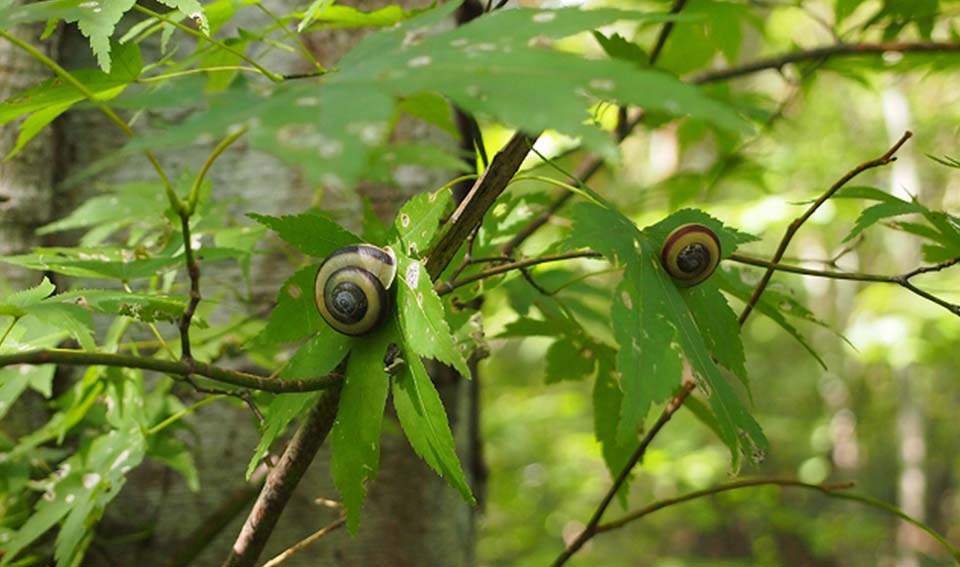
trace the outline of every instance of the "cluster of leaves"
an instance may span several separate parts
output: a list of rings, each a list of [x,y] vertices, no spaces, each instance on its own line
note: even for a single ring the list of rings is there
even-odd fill
[[[434,147],[396,144],[389,135],[400,114],[407,113],[451,132],[449,105],[534,133],[548,128],[579,138],[589,151],[615,159],[616,145],[586,111],[609,101],[644,107],[653,123],[689,115],[679,135],[684,144],[698,143],[709,134],[728,142],[751,130],[744,113],[766,119],[764,107],[722,102],[730,94],[719,89],[718,98],[648,65],[645,51],[621,35],[594,34],[609,58],[590,58],[550,47],[556,40],[623,20],[647,25],[689,20],[663,58],[665,67],[679,74],[703,67],[719,54],[732,62],[740,51],[742,22],[757,25],[744,6],[713,0],[699,0],[683,17],[609,9],[503,10],[452,30],[446,24],[457,3],[411,13],[392,6],[368,14],[319,0],[258,30],[241,30],[225,40],[212,38],[239,8],[231,1],[162,0],[170,14],[146,12],[134,2],[52,0],[23,4],[0,0],[0,32],[19,24],[75,22],[89,39],[99,69],[77,70],[19,93],[0,106],[0,125],[20,122],[12,158],[46,126],[87,97],[77,85],[92,93],[97,104],[152,110],[196,104],[187,118],[133,139],[117,155],[198,144],[244,129],[251,145],[301,168],[309,180],[331,186],[351,185],[361,177],[386,178],[399,162],[455,167],[459,158]],[[719,236],[725,257],[751,238],[698,210],[684,209],[642,230],[615,207],[594,196],[566,212],[570,224],[550,252],[591,247],[624,275],[609,288],[568,283],[580,273],[555,269],[536,276],[542,284],[554,278],[572,292],[561,300],[514,273],[481,281],[442,301],[422,261],[451,205],[448,191],[422,194],[405,204],[390,227],[371,226],[359,237],[318,213],[283,216],[250,215],[258,224],[232,225],[223,203],[210,200],[206,186],[191,222],[204,263],[227,261],[249,279],[250,260],[267,228],[301,253],[318,260],[341,247],[362,241],[391,246],[400,260],[394,310],[384,326],[364,338],[345,338],[324,325],[312,302],[316,262],[301,267],[283,285],[267,321],[231,320],[194,345],[194,357],[212,361],[230,336],[243,344],[247,356],[269,367],[294,348],[277,377],[291,381],[341,369],[344,378],[331,438],[333,478],[342,495],[350,528],[356,531],[367,484],[377,473],[382,422],[388,396],[412,448],[471,503],[474,499],[459,462],[443,405],[428,373],[425,358],[447,364],[469,377],[465,351],[482,347],[465,300],[503,286],[518,317],[500,337],[553,336],[546,358],[547,382],[593,379],[595,430],[610,471],[617,475],[635,448],[651,408],[671,398],[688,373],[703,394],[686,405],[729,447],[735,467],[743,456],[759,461],[768,442],[742,399],[749,388],[737,321],[722,292],[745,301],[752,289],[739,272],[729,269],[696,288],[678,289],[659,265],[659,249],[667,233],[687,222],[706,224]],[[8,264],[107,283],[57,294],[49,280],[0,300],[0,354],[60,345],[69,336],[85,350],[109,353],[138,348],[130,330],[154,333],[150,356],[177,359],[180,345],[162,336],[184,313],[184,243],[160,183],[139,182],[112,187],[40,232],[85,229],[77,247],[45,248],[0,259]],[[126,472],[149,457],[171,466],[198,485],[189,447],[175,435],[186,412],[170,378],[147,379],[141,370],[92,367],[64,393],[52,398],[53,418],[38,430],[14,439],[1,438],[7,508],[3,564],[9,563],[55,525],[61,526],[53,552],[58,565],[78,564],[104,508],[122,487]],[[338,70],[290,81],[256,66],[269,83],[239,75],[248,49],[297,19],[299,30],[333,26],[380,26],[338,62]],[[960,256],[960,227],[956,218],[875,190],[857,187],[842,194],[878,202],[864,211],[848,239],[882,219],[918,213],[925,222],[897,222],[894,226],[928,240],[924,258],[933,263]],[[491,256],[548,200],[543,192],[508,195],[490,212],[472,245],[477,256]],[[265,418],[248,476],[294,420],[308,412],[322,393],[259,396]],[[52,365],[0,368],[0,417],[29,388],[51,399]],[[791,295],[770,289],[757,307],[813,351],[787,317],[818,321]],[[159,61],[145,62],[139,45],[159,31],[163,48],[177,29],[199,38],[194,52],[179,60],[168,50]],[[672,206],[696,195],[719,171],[673,176]],[[248,288],[205,293],[197,328],[218,303],[252,304]],[[906,25],[899,1],[887,0],[866,26],[884,24],[892,37]],[[122,16],[136,9],[147,16],[116,38]],[[856,11],[860,1],[839,1],[838,21]],[[109,328],[98,340],[93,313],[111,318]],[[183,172],[173,190],[185,194],[193,177]],[[30,461],[42,448],[44,468]]]

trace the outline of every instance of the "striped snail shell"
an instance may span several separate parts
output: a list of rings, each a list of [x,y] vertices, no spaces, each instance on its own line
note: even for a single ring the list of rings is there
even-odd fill
[[[661,253],[661,261],[663,266],[679,287],[689,287],[700,283],[705,280],[715,271],[721,256],[721,249],[720,242],[716,234],[709,228],[701,224],[691,223],[679,226],[670,233],[664,241]]]
[[[397,272],[397,261],[394,252],[388,247],[382,248],[367,244],[360,244],[342,248],[334,252],[324,260],[318,271],[315,282],[315,299],[321,316],[335,330],[345,335],[358,336],[369,333],[385,320],[390,306],[389,290]]]

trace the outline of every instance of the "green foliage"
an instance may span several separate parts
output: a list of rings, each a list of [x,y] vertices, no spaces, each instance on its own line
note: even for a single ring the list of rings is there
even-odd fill
[[[36,285],[0,296],[0,358],[45,348],[45,356],[119,355],[176,362],[187,313],[194,360],[206,363],[240,355],[278,382],[343,374],[330,436],[331,472],[344,504],[348,527],[356,534],[367,490],[378,474],[380,434],[391,427],[387,396],[412,450],[471,505],[479,492],[459,462],[454,435],[426,358],[451,367],[464,378],[492,351],[483,381],[497,485],[523,524],[496,544],[511,564],[548,564],[526,537],[548,537],[551,553],[570,518],[588,517],[600,458],[614,478],[620,474],[651,420],[688,379],[698,387],[674,419],[690,421],[670,442],[649,449],[635,475],[650,477],[619,490],[621,504],[662,498],[665,487],[702,487],[731,469],[718,439],[728,448],[736,471],[744,454],[759,467],[770,436],[778,450],[773,467],[795,462],[802,476],[841,465],[823,439],[843,429],[843,411],[856,412],[861,435],[890,429],[881,419],[899,408],[863,409],[890,389],[881,370],[861,385],[809,372],[791,356],[768,356],[758,338],[768,329],[757,324],[746,342],[730,300],[750,304],[758,283],[751,272],[731,267],[731,253],[753,238],[686,204],[719,209],[725,219],[764,217],[787,184],[821,187],[824,155],[792,140],[773,148],[753,142],[775,135],[784,115],[797,130],[821,123],[847,125],[843,115],[793,120],[827,68],[874,90],[874,71],[903,72],[924,65],[932,75],[957,63],[949,51],[894,55],[800,60],[784,72],[791,85],[719,84],[701,88],[685,80],[723,65],[736,66],[771,48],[805,45],[809,39],[777,31],[794,6],[713,0],[690,0],[676,16],[642,10],[667,4],[643,1],[632,9],[497,9],[459,27],[449,25],[457,1],[410,12],[395,4],[367,12],[328,0],[316,0],[261,24],[252,23],[260,1],[160,0],[171,12],[157,15],[132,0],[0,2],[0,42],[24,36],[14,26],[47,23],[42,42],[61,24],[75,25],[89,43],[99,69],[56,69],[58,76],[20,91],[0,105],[0,124],[18,134],[5,159],[16,159],[57,117],[79,108],[115,111],[137,132],[126,146],[64,184],[77,188],[104,167],[147,151],[206,146],[227,136],[285,161],[328,198],[351,200],[358,180],[397,186],[401,166],[450,174],[467,163],[449,144],[406,140],[394,130],[412,117],[446,135],[460,136],[453,106],[478,120],[492,156],[504,127],[545,135],[534,174],[510,183],[440,282],[425,271],[439,227],[456,219],[451,190],[434,187],[408,200],[387,224],[365,200],[361,237],[340,226],[361,227],[361,219],[341,219],[313,210],[273,217],[226,198],[204,176],[221,150],[170,175],[104,186],[67,215],[36,230],[62,243],[2,257],[0,262],[44,273]],[[33,392],[45,399],[46,423],[28,432],[0,430],[0,564],[80,565],[97,536],[96,527],[133,468],[150,458],[176,471],[192,491],[201,490],[187,416],[218,397],[194,401],[194,382],[216,379],[158,375],[133,368],[93,366],[54,381],[54,363],[0,366],[0,418]],[[870,186],[851,186],[835,195],[836,215],[811,249],[851,246],[864,258],[890,260],[869,250],[878,223],[919,244],[932,273],[960,259],[960,222],[947,196],[903,199]],[[345,337],[326,326],[315,307],[314,286],[319,262],[337,249],[364,241],[394,248],[399,267],[384,326],[363,337]],[[837,318],[819,306],[831,293],[787,289],[777,277],[754,307],[800,345],[766,337],[775,353],[806,350],[821,365],[855,372],[833,345],[863,324],[864,313],[835,307]],[[928,40],[957,35],[940,0],[835,0],[833,22],[818,22],[843,42]],[[707,282],[691,288],[679,288],[660,266],[660,246],[672,229],[689,222],[704,223],[718,234],[725,263]],[[622,163],[609,131],[616,105],[642,109],[644,126],[676,141],[674,164],[649,175],[634,154]],[[265,416],[246,473],[248,478],[289,427],[332,393],[309,392],[250,396]],[[311,58],[296,31],[377,27],[327,70]],[[292,264],[269,315],[255,302],[252,259],[280,251]],[[751,504],[762,528],[780,530],[775,541],[837,541],[824,529],[795,534],[779,500]],[[829,147],[884,136],[859,123],[805,134]],[[604,258],[571,258],[492,275],[485,272],[534,255],[590,248]],[[674,541],[697,541],[727,519],[713,511],[683,519]],[[943,344],[955,344],[956,328],[920,319],[897,348],[934,336]],[[559,172],[577,171],[585,150],[612,163],[611,175],[581,180]],[[830,425],[789,422],[793,405],[833,410]],[[545,210],[554,220],[507,256],[504,247]],[[316,71],[287,78],[260,66],[284,57],[304,58],[289,67]],[[584,202],[557,210],[553,184],[571,183]],[[191,291],[190,256],[202,267],[200,314],[191,314]],[[897,458],[889,443],[872,445],[871,458],[889,467]],[[658,60],[650,64],[653,41],[668,22],[673,28]],[[758,564],[776,564],[763,541],[757,539],[749,553]],[[951,349],[929,347],[929,359],[953,361]],[[579,144],[573,151],[554,152],[560,134]],[[209,278],[208,265],[227,264],[230,276]],[[940,385],[931,389],[946,408],[956,405]],[[629,541],[647,558],[667,555]],[[639,146],[660,147],[652,135],[639,136]],[[953,171],[957,159],[930,157]],[[498,340],[484,337],[484,318]]]

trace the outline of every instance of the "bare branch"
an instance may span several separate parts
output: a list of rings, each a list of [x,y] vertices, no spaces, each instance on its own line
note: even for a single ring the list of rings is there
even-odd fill
[[[559,567],[563,565],[588,541],[598,532],[599,521],[617,493],[629,477],[632,470],[642,459],[647,449],[655,437],[672,416],[682,405],[696,387],[695,380],[685,380],[679,393],[670,401],[654,424],[647,433],[604,497],[584,529],[565,549],[552,564],[552,567]]]
[[[262,565],[262,567],[275,567],[284,562],[298,552],[304,549],[345,524],[345,517],[341,516],[340,518],[328,525],[322,528],[276,556],[272,559]]]
[[[799,217],[789,225],[770,263],[775,265],[782,259],[787,247],[795,234],[799,229],[816,211],[820,206],[835,194],[838,190],[855,177],[866,170],[886,165],[895,160],[894,155],[911,136],[911,132],[907,131],[891,148],[879,158],[862,163],[848,172],[836,182],[823,194]],[[769,266],[757,286],[750,300],[745,307],[739,318],[740,326],[744,324],[769,282],[775,269]]]
[[[515,261],[496,266],[468,276],[460,280],[454,279],[436,285],[434,289],[440,295],[444,295],[458,288],[480,280],[513,270],[522,270],[534,265],[576,258],[597,258],[603,256],[599,253],[592,251],[575,251]]]
[[[270,472],[268,478],[245,522],[223,567],[252,567],[261,553],[290,497],[329,433],[337,413],[340,391],[339,387],[326,391],[311,410],[290,441],[276,466]]]
[[[22,364],[55,364],[136,368],[183,376],[193,374],[206,377],[216,381],[241,387],[277,393],[304,392],[322,390],[340,384],[342,376],[336,374],[293,380],[281,380],[265,376],[231,370],[200,362],[195,361],[189,366],[182,361],[175,361],[118,354],[57,349],[40,349],[0,355],[0,367]]]
[[[659,501],[639,510],[629,513],[619,519],[597,526],[596,533],[600,533],[620,528],[631,522],[668,507],[700,498],[738,489],[774,485],[784,487],[796,487],[816,490],[827,493],[838,490],[850,489],[855,485],[851,482],[841,483],[811,484],[792,479],[758,478],[735,481],[710,488],[693,492],[677,497]]]

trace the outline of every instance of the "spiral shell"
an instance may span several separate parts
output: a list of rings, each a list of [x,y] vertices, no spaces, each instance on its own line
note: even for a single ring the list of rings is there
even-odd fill
[[[396,254],[388,247],[382,248],[366,244],[359,244],[339,249],[326,258],[319,268],[315,282],[315,300],[321,316],[335,330],[346,335],[357,336],[366,334],[377,328],[385,319],[390,307],[390,296],[388,292],[395,278],[397,267]]]
[[[707,279],[715,270],[719,263],[721,255],[721,249],[720,242],[717,236],[710,228],[701,224],[692,223],[682,225],[673,230],[665,239],[662,247],[661,256],[662,265],[679,286],[686,287],[696,285]]]

